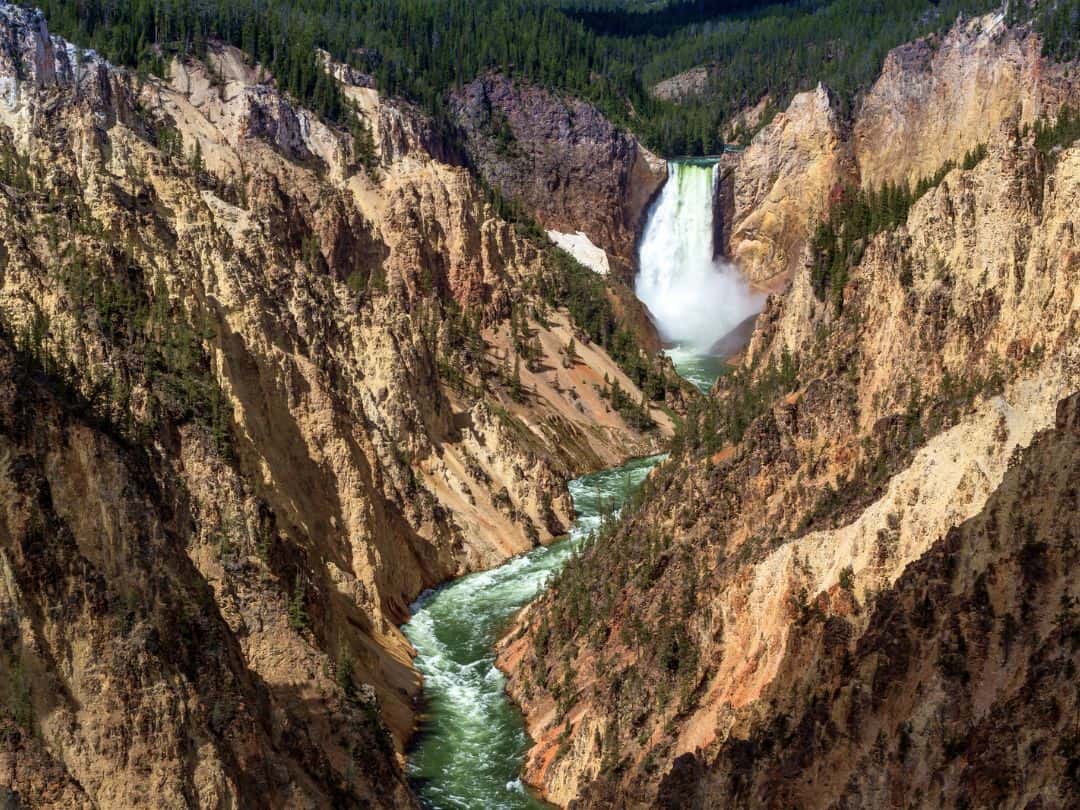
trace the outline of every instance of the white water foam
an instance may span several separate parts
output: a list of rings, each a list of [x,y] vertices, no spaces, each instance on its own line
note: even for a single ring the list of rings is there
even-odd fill
[[[636,283],[636,295],[650,310],[664,339],[697,354],[708,354],[716,342],[761,308],[764,297],[753,294],[742,275],[729,263],[714,260],[713,202],[717,180],[717,164],[699,161],[673,162],[668,163],[669,178],[650,211],[639,249],[640,268]]]
[[[409,759],[409,773],[426,809],[541,810],[546,806],[531,795],[518,778],[529,742],[521,716],[505,697],[505,676],[495,668],[494,642],[507,628],[514,613],[538,595],[610,512],[639,485],[659,458],[636,460],[621,468],[601,472],[570,482],[570,491],[579,515],[567,540],[522,555],[493,570],[468,575],[438,589],[425,592],[411,607],[413,618],[403,629],[417,651],[416,666],[425,678],[424,690],[428,703],[419,743]]]

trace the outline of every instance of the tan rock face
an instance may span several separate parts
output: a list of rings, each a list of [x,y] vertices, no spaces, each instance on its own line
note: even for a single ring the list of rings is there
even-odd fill
[[[851,139],[863,185],[876,188],[888,182],[914,185],[922,178],[932,176],[946,161],[961,162],[966,152],[987,141],[1005,124],[1021,127],[1043,116],[1056,114],[1062,103],[1076,93],[1075,71],[1042,59],[1040,37],[1005,28],[1002,14],[993,14],[956,25],[945,37],[930,37],[895,49],[887,56],[882,73],[863,101],[856,116]]]
[[[578,340],[579,363],[564,370],[561,351],[575,333],[566,314],[542,300],[552,271],[538,247],[496,216],[468,172],[447,158],[428,120],[407,105],[387,102],[346,71],[334,70],[373,131],[379,170],[360,169],[351,136],[294,106],[230,48],[212,52],[213,72],[195,62],[174,62],[168,82],[136,80],[49,37],[40,16],[4,5],[0,10],[0,40],[10,43],[1,62],[0,148],[27,172],[4,178],[0,304],[6,368],[22,368],[33,386],[8,385],[0,420],[7,500],[0,516],[1,614],[13,617],[0,672],[32,672],[19,733],[40,736],[44,751],[7,734],[0,748],[0,772],[21,795],[85,798],[99,808],[149,805],[410,806],[396,751],[410,731],[418,679],[398,626],[418,592],[451,576],[496,563],[560,533],[571,518],[565,478],[657,447],[672,422],[658,409],[656,432],[637,433],[597,393],[606,376],[641,396],[603,350]],[[514,356],[524,342],[531,355],[513,382]],[[57,770],[38,779],[27,775],[34,761]],[[37,408],[41,426],[24,422]]]
[[[339,800],[408,803],[410,798],[386,753],[355,757],[358,775],[336,784],[311,782],[317,772],[344,769],[354,750],[379,751],[380,732],[352,702],[306,710],[301,700],[287,701],[277,683],[246,667],[233,630],[218,611],[215,596],[188,553],[197,543],[189,516],[168,509],[184,497],[178,490],[159,491],[152,463],[64,410],[4,345],[3,427],[7,497],[0,534],[3,538],[5,639],[13,640],[4,658],[4,683],[18,683],[17,703],[66,778],[75,781],[94,806],[132,807],[155,803],[217,806],[253,803],[283,807]],[[332,714],[342,725],[337,740],[313,741],[310,715]],[[239,558],[222,552],[219,562],[232,569],[228,587],[245,587]],[[10,787],[26,799],[33,795],[34,783],[15,771]],[[5,737],[5,756],[19,761],[27,754]],[[327,684],[310,683],[310,695],[334,696]],[[278,748],[280,735],[293,736],[291,751]],[[370,788],[373,781],[386,791],[384,800]],[[276,645],[280,656],[293,653],[286,643]]]
[[[789,107],[756,135],[734,169],[734,199],[728,252],[752,283],[766,289],[781,287],[800,264],[808,230],[827,210],[831,191],[852,172],[843,142],[839,118],[830,103],[828,91],[820,85],[816,90],[797,95]]]
[[[896,48],[887,56],[881,75],[862,100],[851,123],[842,125],[830,106],[826,89],[796,95],[789,107],[755,136],[732,170],[733,205],[725,247],[751,281],[771,291],[783,287],[801,265],[809,236],[828,210],[834,194],[846,183],[877,189],[887,183],[914,185],[938,172],[946,163],[960,164],[967,153],[994,137],[1003,127],[1020,128],[1055,112],[1078,93],[1076,70],[1041,58],[1041,39],[1025,30],[1007,30],[1000,14],[959,22],[945,37],[930,37]]]
[[[740,143],[751,134],[753,134],[767,122],[766,118],[773,112],[773,100],[771,96],[765,95],[755,104],[745,108],[734,115],[730,121],[726,123],[723,132],[725,140],[735,143]]]
[[[1029,684],[1068,690],[1057,674],[1075,666],[1075,612],[1054,625],[1051,606],[1076,591],[1064,574],[1075,552],[1069,542],[1076,477],[1075,402],[1058,405],[1080,388],[1080,305],[1075,212],[1080,204],[1080,147],[1073,145],[1048,160],[1008,125],[988,138],[988,155],[971,170],[956,169],[912,207],[905,227],[873,237],[847,279],[841,311],[814,296],[807,268],[797,268],[788,291],[771,296],[748,352],[745,371],[769,406],[754,412],[737,380],[719,388],[716,410],[683,437],[696,451],[674,455],[648,485],[641,509],[572,567],[551,596],[530,610],[500,652],[537,744],[530,753],[526,776],[557,803],[599,807],[712,806],[720,795],[741,806],[1024,805],[1038,791],[1053,804],[1071,792],[1065,756],[1027,771],[1019,758],[987,754],[1021,717],[1024,739],[1054,738],[1062,732],[1057,711],[1042,716]],[[763,383],[787,355],[796,369],[790,390]],[[1025,591],[1024,557],[1038,555],[1041,587]],[[727,446],[715,438],[737,415],[750,423]],[[765,210],[784,211],[770,196],[780,179],[755,192]],[[1015,623],[1025,610],[1033,625],[1020,642]],[[912,616],[928,592],[933,603],[929,619]],[[762,132],[757,155],[784,130]],[[995,762],[1016,779],[992,781]],[[1022,644],[1024,653],[997,654],[1007,644]],[[583,597],[580,582],[603,583]],[[1024,521],[1026,534],[999,528]]]
[[[872,600],[854,599],[836,585],[817,602],[827,617],[802,619],[787,640],[783,665],[762,698],[773,702],[772,717],[748,718],[738,731],[703,757],[689,755],[678,761],[660,789],[660,806],[689,806],[719,795],[767,806],[824,806],[839,796],[861,806],[900,805],[916,800],[942,806],[1023,806],[1035,801],[1067,807],[1076,791],[1070,719],[1076,715],[1073,677],[1080,660],[1075,640],[1079,622],[1074,607],[1079,589],[1068,571],[1075,562],[1077,522],[1075,487],[1080,471],[1080,396],[1061,400],[1053,426],[1039,433],[1024,452],[1017,454],[981,511],[949,530],[909,565],[895,585]],[[780,729],[774,718],[781,712],[790,720],[778,746],[765,740]],[[1049,743],[1054,755],[1030,758],[1030,751]]]
[[[701,65],[662,80],[652,87],[651,92],[656,98],[668,101],[679,101],[702,94],[707,87],[710,75],[710,67]]]

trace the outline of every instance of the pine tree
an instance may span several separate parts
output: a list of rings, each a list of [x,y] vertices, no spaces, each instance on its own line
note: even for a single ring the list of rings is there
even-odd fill
[[[571,337],[565,349],[564,354],[563,364],[565,368],[573,368],[577,363],[579,359],[576,350],[575,338]]]
[[[347,698],[351,699],[355,697],[356,691],[356,687],[353,661],[351,655],[347,649],[343,648],[339,655],[335,670],[335,679],[338,685]]]
[[[190,161],[190,165],[193,172],[198,179],[205,171],[205,165],[200,140],[196,137]]]
[[[524,391],[520,375],[520,355],[515,355],[515,359],[511,381],[511,395],[514,400],[520,402],[524,400]]]
[[[293,630],[300,631],[306,629],[309,625],[309,620],[305,606],[305,589],[303,586],[299,573],[295,580],[294,589],[288,607],[288,619],[290,626]]]

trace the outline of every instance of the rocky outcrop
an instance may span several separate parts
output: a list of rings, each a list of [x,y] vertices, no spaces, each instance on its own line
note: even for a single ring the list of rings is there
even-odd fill
[[[491,565],[561,533],[571,517],[565,478],[659,446],[672,421],[657,407],[653,432],[635,430],[601,394],[606,377],[640,400],[640,391],[600,347],[585,340],[558,299],[562,278],[548,253],[498,217],[479,185],[417,109],[379,97],[361,78],[330,65],[375,145],[366,156],[360,137],[293,104],[235,50],[211,47],[208,64],[176,59],[166,80],[136,77],[49,35],[40,14],[0,5],[1,182],[0,316],[8,381],[1,415],[8,494],[0,518],[2,681],[25,684],[0,755],[1,784],[22,797],[53,795],[105,807],[190,803],[208,806],[410,806],[397,754],[411,730],[418,679],[399,625],[419,592],[451,576]],[[564,368],[562,351],[577,337],[577,361]]]
[[[1075,400],[1059,406],[1080,388],[1080,282],[1074,211],[1080,202],[1080,145],[1046,155],[1008,124],[987,139],[987,155],[968,169],[956,168],[912,206],[905,225],[870,237],[853,259],[838,299],[819,300],[807,267],[797,262],[789,290],[769,297],[740,373],[719,383],[713,409],[692,417],[673,454],[647,486],[638,509],[576,562],[505,640],[500,656],[535,741],[525,775],[558,804],[590,807],[853,806],[912,803],[1023,806],[1039,791],[1050,805],[1071,795],[1072,744],[1028,770],[1026,754],[991,754],[1013,715],[1025,724],[1022,736],[1042,752],[1064,728],[1043,700],[1071,707],[1075,696],[1060,693],[1075,662],[1075,614],[1054,618],[1076,593],[1067,578],[1076,484]],[[784,129],[775,122],[758,136],[758,161]],[[780,180],[749,192],[767,202]],[[779,178],[805,170],[794,160]]]
[[[856,806],[1068,806],[1080,788],[1078,739],[1075,676],[1080,660],[1080,589],[1069,572],[1077,563],[1076,537],[1080,527],[1076,485],[1080,477],[1080,394],[1059,402],[1055,423],[1013,458],[1000,483],[978,513],[938,538],[891,587],[860,600],[838,585],[822,593],[788,639],[779,671],[761,698],[771,707],[766,716],[750,717],[713,751],[680,757],[659,789],[658,807],[711,807],[722,796],[727,806],[818,807],[844,802]]]
[[[735,215],[735,169],[739,160],[738,153],[728,153],[720,157],[713,199],[713,237],[714,259],[732,261],[727,251],[730,249],[733,223]]]
[[[213,553],[200,541],[199,498],[187,498],[180,478],[163,476],[158,461],[85,416],[85,402],[74,407],[57,399],[51,379],[4,339],[0,343],[3,388],[0,392],[0,568],[3,652],[0,668],[7,726],[0,747],[4,788],[17,806],[144,806],[149,804],[290,807],[298,804],[412,806],[375,704],[344,698],[310,651],[291,700],[267,667],[249,664],[251,650],[293,657],[297,652],[285,628],[272,626],[284,612],[280,597],[252,593],[241,536],[223,537]],[[220,569],[229,578],[207,577],[199,565]],[[199,437],[192,437],[187,460],[197,460]],[[237,604],[251,594],[264,597],[258,605]],[[273,633],[285,636],[278,645],[265,644]],[[215,484],[233,484],[223,475]]]
[[[703,94],[707,88],[713,66],[700,65],[656,83],[650,91],[654,97],[666,101],[679,102]]]
[[[633,276],[635,245],[648,205],[666,177],[666,165],[630,135],[615,128],[596,108],[585,102],[491,72],[466,85],[452,100],[453,114],[466,135],[468,150],[483,178],[506,197],[524,206],[545,229],[572,234],[582,230],[594,244],[606,251],[617,274],[627,282]]]
[[[757,132],[770,121],[775,112],[773,98],[769,95],[764,95],[756,104],[743,108],[724,124],[722,135],[726,142],[738,145],[746,145]]]
[[[795,96],[788,108],[755,136],[733,171],[734,207],[726,248],[752,282],[767,289],[781,289],[805,260],[804,250],[813,231],[843,186],[858,185],[871,189],[905,183],[912,188],[950,164],[957,165],[1004,127],[1020,129],[1057,112],[1062,104],[1080,94],[1075,68],[1042,58],[1040,38],[1025,28],[1007,29],[1000,13],[959,22],[944,36],[933,35],[894,49],[886,58],[882,74],[861,100],[851,122],[839,120],[825,87]]]
[[[842,179],[851,175],[853,167],[848,157],[840,118],[833,106],[827,89],[820,85],[814,90],[796,95],[787,110],[779,114],[756,136],[741,155],[733,176],[733,198],[728,253],[751,282],[762,289],[777,289],[789,280],[802,261],[808,232],[826,212],[831,192]]]
[[[857,112],[851,140],[863,185],[876,188],[888,183],[906,183],[913,187],[921,178],[933,176],[946,162],[960,163],[966,153],[987,140],[1005,124],[1021,128],[1057,111],[1063,102],[1078,95],[1076,71],[1041,57],[1041,38],[1023,29],[1007,29],[1001,13],[960,22],[944,36],[931,36],[897,48],[887,56],[881,76],[865,96]]]

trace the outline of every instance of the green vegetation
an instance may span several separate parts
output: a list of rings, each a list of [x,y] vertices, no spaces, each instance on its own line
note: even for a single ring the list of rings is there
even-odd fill
[[[811,281],[816,297],[823,302],[830,297],[838,313],[842,310],[844,289],[850,268],[858,263],[869,239],[877,233],[892,230],[906,223],[911,206],[931,189],[937,187],[957,165],[949,160],[933,176],[921,179],[913,190],[906,183],[898,184],[888,183],[878,189],[864,189],[853,186],[845,187],[830,209],[828,219],[818,226],[812,241],[814,261],[811,271]],[[965,171],[974,168],[986,155],[986,145],[980,144],[966,154],[961,166]],[[900,278],[908,286],[911,282],[911,275],[905,274]]]
[[[9,676],[8,691],[4,704],[14,722],[26,730],[32,731],[34,724],[34,715],[31,688],[31,684],[27,677],[22,660],[17,651],[13,650],[9,652],[8,672]]]
[[[576,327],[589,340],[604,348],[633,382],[653,401],[662,401],[669,390],[677,390],[680,383],[657,369],[629,330],[620,326],[607,292],[607,286],[603,278],[583,266],[567,253],[559,248],[551,247],[545,252],[545,271],[536,288],[549,306],[567,308]]]
[[[578,363],[579,359],[576,348],[576,344],[574,338],[571,338],[568,343],[563,352],[563,364],[564,368],[571,369]]]
[[[452,299],[444,302],[437,299],[432,302],[425,333],[429,335],[429,346],[436,357],[439,377],[453,389],[463,394],[476,395],[480,393],[466,379],[471,372],[478,375],[481,388],[485,383],[486,360],[485,355],[486,346],[481,334],[482,320],[480,312],[469,312],[463,309]]]
[[[523,304],[511,305],[508,322],[512,350],[493,369],[513,401],[522,402],[529,396],[521,377],[523,366],[533,373],[542,371],[543,348],[529,318],[542,326],[549,326],[549,309],[566,308],[576,331],[562,351],[562,367],[571,369],[579,360],[578,341],[601,345],[646,397],[639,404],[615,383],[609,383],[602,393],[629,423],[644,431],[655,427],[645,400],[663,401],[668,391],[678,390],[681,381],[662,370],[640,347],[632,332],[620,325],[611,302],[606,281],[554,245],[545,251],[543,272],[528,281],[530,291],[539,300],[527,310]],[[453,302],[433,301],[421,317],[428,344],[436,358],[439,377],[456,391],[471,396],[481,395],[492,371],[481,332],[484,325],[479,311],[467,311]],[[536,225],[515,207],[512,212],[519,228],[530,232]]]
[[[518,373],[517,363],[523,358],[528,369],[534,373],[540,371],[540,361],[543,356],[543,349],[537,336],[530,326],[527,317],[520,306],[512,306],[509,321],[512,340],[516,354],[515,365],[515,377]]]
[[[509,378],[510,393],[513,400],[517,402],[523,402],[525,398],[525,394],[520,375],[520,355],[515,355],[513,370],[512,374]]]
[[[714,153],[721,147],[720,126],[736,112],[769,94],[780,107],[795,93],[822,81],[837,91],[844,106],[875,77],[889,47],[952,24],[958,13],[979,13],[998,5],[990,0],[883,0],[869,5],[858,0],[804,0],[768,3],[733,0],[623,4],[542,0],[208,0],[40,0],[52,30],[80,45],[96,48],[112,61],[161,75],[172,53],[202,55],[212,37],[236,45],[271,70],[283,88],[328,119],[350,123],[355,118],[317,60],[316,47],[373,74],[383,92],[411,97],[445,122],[447,92],[492,68],[591,100],[619,124],[631,127],[665,155]],[[682,105],[653,99],[647,89],[657,81],[705,62],[721,64],[704,97]],[[1066,27],[1069,16],[1048,15],[1045,24],[1055,32],[1055,48],[1075,47]]]
[[[347,647],[343,645],[338,657],[335,667],[335,681],[347,699],[355,699],[357,690],[355,675],[355,669],[352,656]]]
[[[1043,55],[1058,61],[1070,61],[1080,57],[1080,0],[1042,0],[1032,9],[1022,2],[1010,3],[1009,14],[1010,25],[1031,20],[1035,29],[1043,36]]]
[[[841,571],[839,577],[839,584],[842,589],[852,593],[854,589],[854,573],[851,565],[846,565]]]
[[[720,393],[718,397],[707,396],[693,401],[672,445],[672,452],[699,455],[709,455],[741,440],[752,423],[767,411],[777,399],[797,389],[798,385],[798,369],[792,356],[785,350],[778,361],[757,372],[752,369],[740,369],[721,377],[718,382]]]
[[[937,387],[925,392],[914,378],[908,382],[907,400],[902,411],[893,415],[883,433],[863,439],[861,457],[854,465],[820,490],[811,509],[803,515],[797,531],[837,527],[859,510],[883,495],[890,479],[909,464],[914,454],[928,439],[957,424],[978,397],[991,397],[1001,394],[1006,379],[1016,374],[1016,367],[1008,368],[997,356],[989,355],[981,366],[953,372],[943,368]],[[1035,345],[1021,363],[1028,364],[1039,362],[1044,348]]]
[[[379,168],[375,142],[370,126],[366,120],[357,115],[352,117],[351,126],[353,137],[353,151],[358,163],[371,176],[377,178]]]
[[[10,135],[0,143],[0,184],[6,185],[23,192],[31,191],[33,187],[33,181],[30,171],[28,157],[17,152],[11,143]]]
[[[1050,154],[1059,147],[1067,147],[1080,138],[1080,113],[1074,113],[1068,105],[1063,105],[1052,124],[1043,119],[1037,121],[1034,128],[1035,146],[1044,154]]]
[[[642,401],[637,403],[622,389],[617,379],[613,381],[606,381],[606,386],[601,395],[611,403],[612,408],[622,416],[628,424],[638,430],[647,431],[655,428],[655,422],[650,415],[644,392],[642,394]]]
[[[799,2],[776,3],[704,19],[663,36],[609,38],[602,43],[618,55],[620,64],[641,66],[635,73],[645,87],[698,65],[716,65],[703,95],[677,105],[653,100],[646,107],[636,107],[643,120],[629,122],[651,146],[666,154],[706,154],[719,152],[721,127],[738,112],[769,96],[772,110],[784,108],[794,94],[812,88],[820,81],[834,91],[842,113],[850,112],[856,93],[875,81],[888,50],[902,43],[951,26],[959,14],[983,13],[999,5],[995,2],[948,0],[936,3],[896,0],[867,3],[856,0],[803,0]]]
[[[76,178],[56,174],[53,167],[33,165],[15,149],[10,131],[0,127],[0,183],[16,193],[17,216],[44,237],[44,249],[66,298],[65,307],[74,322],[61,327],[39,309],[19,324],[0,318],[0,332],[10,339],[16,351],[20,376],[46,384],[66,406],[121,439],[138,444],[151,444],[162,428],[192,423],[203,429],[221,456],[231,454],[231,407],[217,380],[207,348],[215,333],[199,301],[174,299],[160,273],[152,275],[142,264],[136,238],[103,231],[78,193]],[[155,134],[156,143],[189,170],[202,169],[202,152],[196,143],[186,161],[177,130],[161,127]],[[109,349],[107,355],[88,369],[77,369],[74,364],[81,333],[98,332]]]
[[[812,240],[813,262],[810,279],[816,296],[822,302],[830,298],[838,312],[842,311],[844,290],[850,268],[859,262],[870,238],[881,232],[891,230],[905,223],[912,205],[929,191],[938,186],[958,164],[948,160],[933,176],[924,178],[912,189],[906,184],[887,184],[877,189],[864,189],[852,186],[845,187],[830,208],[827,220],[819,225]],[[1064,105],[1053,120],[1041,119],[1033,127],[1035,147],[1046,155],[1051,155],[1059,148],[1069,146],[1080,137],[1080,113],[1075,113],[1068,105]],[[967,153],[958,166],[964,170],[972,170],[987,156],[986,144],[979,144]],[[909,268],[905,268],[900,277],[903,285],[909,287],[913,279]]]
[[[81,46],[97,49],[109,60],[163,76],[166,58],[175,53],[204,57],[208,40],[216,37],[239,47],[269,68],[285,91],[305,100],[315,111],[332,120],[341,120],[343,109],[340,91],[317,62],[316,47],[328,41],[335,28],[341,32],[353,2],[307,2],[294,13],[289,3],[240,0],[235,2],[187,0],[135,0],[126,4],[107,0],[43,0],[35,4],[44,11],[51,29]]]
[[[1056,0],[1051,3],[1045,4],[1047,7],[1037,20],[1036,28],[1044,37],[1044,54],[1059,61],[1069,61],[1080,57],[1080,0]]]
[[[294,583],[294,588],[289,600],[287,612],[289,625],[293,630],[302,631],[310,627],[310,621],[305,607],[306,599],[306,589],[301,579],[301,575],[297,574]]]
[[[141,268],[122,257],[118,266],[87,257],[70,248],[59,271],[79,323],[99,329],[116,352],[112,363],[92,381],[84,380],[70,361],[69,336],[52,328],[48,317],[40,312],[13,334],[22,374],[43,375],[57,395],[88,417],[116,428],[121,436],[132,441],[147,441],[162,425],[192,422],[204,428],[220,454],[230,454],[230,407],[215,377],[203,345],[209,334],[208,326],[197,326],[182,304],[171,302],[161,278],[156,281],[153,298],[146,297]],[[149,394],[136,409],[133,394],[137,388]]]
[[[620,670],[617,700],[631,722],[650,711],[680,711],[690,704],[704,674],[697,638],[690,628],[697,609],[697,594],[701,584],[690,555],[676,549],[669,534],[643,527],[613,515],[604,519],[598,532],[590,538],[580,552],[570,559],[533,613],[540,618],[532,627],[534,654],[530,659],[530,681],[546,686],[564,714],[577,698],[573,680],[574,661],[584,648],[598,655],[611,646],[614,637],[626,648],[633,651],[633,664],[609,663]],[[654,586],[662,577],[669,587],[654,606],[624,612],[619,606],[627,592]],[[618,729],[610,726],[599,739],[609,771],[617,766],[619,748]],[[623,507],[623,515],[631,515],[655,494],[656,479],[647,479]]]

